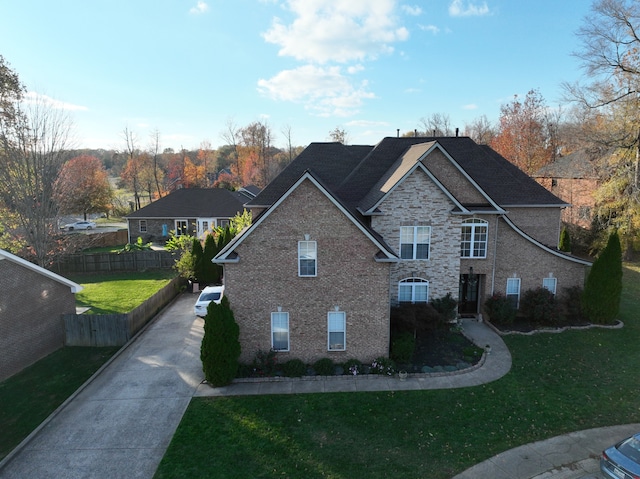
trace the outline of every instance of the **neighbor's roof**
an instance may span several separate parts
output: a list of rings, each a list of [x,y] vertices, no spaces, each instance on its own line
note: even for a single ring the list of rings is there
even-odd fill
[[[572,153],[566,156],[561,157],[539,169],[533,176],[543,178],[583,179],[597,179],[598,177],[596,166],[597,162],[602,159],[613,154],[613,150],[600,151],[596,150],[594,151],[583,149]]]
[[[243,211],[243,205],[248,199],[246,195],[221,188],[183,188],[175,191],[126,216],[126,218],[133,219],[160,218],[211,218],[215,217],[230,218]]]
[[[54,280],[70,288],[72,293],[76,293],[82,290],[82,286],[72,281],[57,274],[10,253],[4,250],[0,249],[0,260],[7,260],[26,268],[36,272],[37,273]]]

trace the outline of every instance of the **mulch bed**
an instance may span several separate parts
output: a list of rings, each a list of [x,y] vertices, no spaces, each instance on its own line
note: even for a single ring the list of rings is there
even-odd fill
[[[411,365],[405,365],[408,372],[422,372],[425,366],[430,368],[439,367],[451,369],[459,369],[464,366],[468,367],[478,362],[482,355],[482,350],[478,348],[461,333],[457,331],[434,331],[420,335],[416,339],[416,346],[413,359]]]

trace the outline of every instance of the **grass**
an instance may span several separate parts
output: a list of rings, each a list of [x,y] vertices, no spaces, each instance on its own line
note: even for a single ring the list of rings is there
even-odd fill
[[[82,291],[76,294],[76,305],[82,307],[90,307],[89,314],[119,314],[126,313],[134,309],[167,284],[177,275],[174,270],[158,270],[157,271],[137,272],[133,273],[77,275],[69,278],[85,287]]]
[[[0,432],[0,459],[2,459],[26,437],[47,417],[75,391],[120,348],[115,347],[105,348],[66,347],[55,352],[19,373],[0,383]]]
[[[116,253],[122,251],[125,246],[124,244],[122,245],[118,245],[102,247],[97,247],[84,249],[82,252],[85,253]]]
[[[505,450],[530,442],[577,430],[640,421],[640,401],[636,393],[640,388],[638,342],[640,338],[640,269],[639,265],[626,265],[620,315],[626,327],[616,330],[595,329],[529,336],[509,336],[504,338],[513,358],[513,369],[500,380],[481,386],[452,390],[203,398],[193,398],[156,473],[156,479],[181,477],[200,478],[345,478],[356,477],[379,478],[449,478],[471,466]]]

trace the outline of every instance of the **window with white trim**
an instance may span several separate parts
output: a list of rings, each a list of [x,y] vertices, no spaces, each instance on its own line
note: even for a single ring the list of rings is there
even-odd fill
[[[402,303],[417,303],[428,302],[429,292],[429,282],[422,278],[407,278],[399,281],[398,301]]]
[[[554,295],[556,294],[557,282],[557,278],[553,277],[546,277],[548,278],[543,278],[543,282],[542,284],[543,288],[547,289],[548,290]]]
[[[488,221],[475,218],[465,219],[462,223],[461,242],[461,257],[468,258],[486,258],[488,230]]]
[[[400,231],[400,255],[402,259],[416,260],[419,259],[429,259],[431,226],[401,226]]]
[[[510,300],[513,307],[517,309],[519,307],[520,289],[520,278],[508,278],[507,281],[506,293],[506,297]]]
[[[342,351],[346,349],[346,313],[341,311],[330,311],[328,314],[328,351]]]
[[[175,226],[176,236],[187,235],[188,235],[189,231],[188,230],[188,221],[186,220],[176,220],[175,222]]]
[[[289,312],[271,312],[271,346],[274,351],[289,351]]]
[[[302,277],[315,277],[317,274],[317,245],[316,241],[305,240],[305,241],[298,241],[298,262],[299,268],[298,275]]]
[[[147,232],[147,220],[139,220],[139,231],[143,233],[146,232]]]

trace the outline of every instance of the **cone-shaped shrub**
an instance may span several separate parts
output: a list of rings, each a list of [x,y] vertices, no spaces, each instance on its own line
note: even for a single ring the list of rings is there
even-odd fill
[[[560,251],[569,252],[571,252],[571,239],[569,233],[566,228],[563,227],[561,231],[559,242],[559,247],[558,247]]]
[[[204,335],[201,347],[201,359],[206,380],[213,386],[218,387],[230,384],[235,377],[238,369],[238,361],[241,351],[239,340],[239,327],[235,320],[227,298],[224,296],[220,304],[210,303],[207,314],[204,320]]]
[[[203,263],[203,254],[204,256],[202,245],[198,237],[193,239],[192,249],[191,253],[193,257],[194,267],[195,280],[198,282],[203,282],[203,269],[202,271]]]
[[[220,279],[217,273],[217,265],[212,262],[212,260],[218,252],[217,245],[214,237],[211,233],[206,236],[203,253],[202,264],[202,281],[206,284],[218,284]]]
[[[612,324],[618,316],[622,287],[622,255],[620,241],[616,230],[609,237],[607,244],[593,264],[589,272],[582,297],[582,311],[591,322],[599,324]]]

